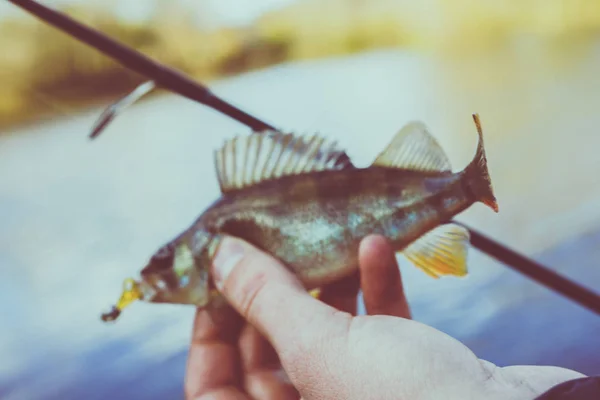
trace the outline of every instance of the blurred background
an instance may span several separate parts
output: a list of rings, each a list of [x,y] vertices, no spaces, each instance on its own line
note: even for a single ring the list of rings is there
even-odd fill
[[[60,1],[44,2],[208,84],[219,96],[280,128],[300,132],[319,132],[340,142],[359,166],[367,166],[404,123],[421,118],[447,151],[455,169],[462,169],[475,153],[476,133],[470,114],[478,112],[482,119],[492,180],[499,203],[499,215],[477,204],[457,218],[596,291],[600,291],[600,156],[600,76],[600,2],[593,0],[424,0],[417,2],[402,0],[148,0]],[[211,153],[225,138],[248,133],[247,128],[203,106],[164,91],[151,95],[119,116],[94,143],[86,137],[104,107],[145,80],[8,3],[0,3],[0,312],[4,323],[0,333],[0,399],[149,399],[182,398],[183,377],[194,309],[180,306],[135,304],[114,325],[103,324],[98,316],[117,299],[123,278],[136,275],[153,251],[184,229],[219,195]],[[600,374],[600,318],[473,249],[469,277],[432,280],[401,258],[401,267],[414,318],[460,339],[481,357],[502,366],[514,364],[558,365],[589,374]]]

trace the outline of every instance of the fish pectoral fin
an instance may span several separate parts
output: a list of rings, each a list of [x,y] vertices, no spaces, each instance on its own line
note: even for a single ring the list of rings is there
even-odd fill
[[[447,156],[435,138],[429,132],[425,125],[422,122],[414,121],[407,124],[398,132],[390,143],[378,156],[375,160],[372,165],[405,169],[420,171],[437,172],[451,171],[451,165]]]
[[[336,170],[352,167],[350,160],[346,157],[344,152],[335,141],[329,141],[319,135],[297,135],[275,131],[255,132],[247,136],[240,136],[226,140],[222,147],[215,151],[214,157],[215,167],[221,191],[225,193],[243,188],[261,182],[281,177],[317,171]]]
[[[319,299],[320,293],[321,293],[321,289],[319,288],[315,288],[317,289],[310,290],[309,293],[313,298],[318,299]]]
[[[402,252],[409,261],[435,279],[442,275],[451,275],[461,277],[467,275],[467,260],[470,237],[469,231],[463,227],[456,224],[444,224],[430,231],[405,248]]]

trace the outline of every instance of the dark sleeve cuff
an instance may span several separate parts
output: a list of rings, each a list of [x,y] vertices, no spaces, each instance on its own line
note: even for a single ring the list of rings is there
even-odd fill
[[[540,396],[535,399],[538,400],[600,400],[600,376],[596,376],[594,377],[586,377],[564,382],[555,386]]]

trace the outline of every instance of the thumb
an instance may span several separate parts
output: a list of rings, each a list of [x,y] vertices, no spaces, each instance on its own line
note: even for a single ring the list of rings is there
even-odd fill
[[[297,277],[279,261],[244,241],[233,237],[223,237],[215,253],[213,260],[213,277],[217,288],[227,300],[245,319],[259,330],[271,343],[283,359],[286,353],[295,352],[289,348],[291,344],[301,353],[316,344],[323,342],[323,336],[332,334],[332,330],[339,330],[337,322],[341,320],[347,324],[351,316],[346,315],[310,296]]]

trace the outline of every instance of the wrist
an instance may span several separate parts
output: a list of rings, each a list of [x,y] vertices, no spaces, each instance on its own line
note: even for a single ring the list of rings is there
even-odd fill
[[[535,399],[544,394],[556,386],[566,382],[586,377],[585,375],[569,369],[552,366],[518,366],[498,367],[486,361],[481,362],[490,372],[490,383],[504,388],[507,398],[524,399]]]

